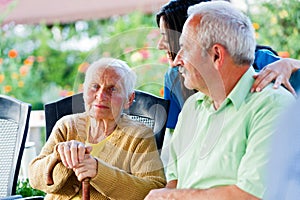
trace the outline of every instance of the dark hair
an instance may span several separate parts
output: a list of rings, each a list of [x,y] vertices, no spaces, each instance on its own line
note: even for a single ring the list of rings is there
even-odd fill
[[[161,16],[165,20],[167,29],[166,32],[171,52],[169,52],[173,60],[174,60],[179,50],[179,38],[183,28],[183,26],[188,17],[187,14],[188,7],[199,3],[204,2],[211,1],[209,0],[171,0],[169,3],[165,4],[157,14],[156,16],[156,20],[158,27],[160,22]]]
[[[166,31],[167,36],[170,49],[170,52],[168,52],[171,56],[173,60],[174,60],[180,48],[179,43],[179,38],[183,28],[183,26],[188,17],[187,13],[188,7],[202,2],[206,2],[211,0],[170,0],[170,2],[164,5],[161,9],[157,14],[156,17],[156,21],[159,28],[160,24],[160,20],[163,16],[164,22],[165,20],[167,30]],[[190,90],[185,87],[183,83],[183,78],[179,72],[178,75],[174,81],[172,87],[171,89],[170,87],[171,95],[173,94],[173,88],[176,84],[175,83],[176,81],[180,81],[181,89],[184,100],[185,100],[190,96],[196,92],[195,90]]]

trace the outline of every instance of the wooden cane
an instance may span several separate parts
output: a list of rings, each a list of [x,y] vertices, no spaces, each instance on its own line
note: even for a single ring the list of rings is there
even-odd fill
[[[58,159],[52,159],[47,166],[46,175],[46,183],[49,187],[50,186],[54,184],[52,173],[53,175],[53,170],[56,164],[59,162]],[[85,178],[82,182],[82,200],[90,200],[90,178]]]
[[[90,200],[90,178],[85,178],[82,182],[82,200]]]

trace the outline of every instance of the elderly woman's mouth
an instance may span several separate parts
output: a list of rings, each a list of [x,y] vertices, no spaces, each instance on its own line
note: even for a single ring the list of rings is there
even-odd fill
[[[109,106],[99,104],[95,104],[94,107],[101,109],[109,109]]]

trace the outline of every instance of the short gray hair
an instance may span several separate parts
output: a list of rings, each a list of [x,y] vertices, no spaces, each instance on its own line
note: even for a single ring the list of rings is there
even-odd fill
[[[84,91],[87,91],[88,83],[87,83],[92,75],[100,69],[103,68],[108,68],[108,67],[116,69],[120,69],[124,71],[124,75],[122,78],[125,87],[125,91],[127,96],[127,99],[134,91],[135,86],[137,77],[136,76],[135,72],[127,65],[127,63],[121,60],[113,58],[102,58],[92,63],[88,68],[85,75],[84,86]]]
[[[220,44],[224,46],[227,50],[233,59],[235,63],[239,65],[246,64],[253,65],[256,44],[253,26],[249,18],[240,11],[233,7],[229,2],[221,1],[214,1],[212,2],[203,2],[199,4],[192,6],[188,9],[188,15],[199,15],[201,18],[197,30],[198,36],[197,36],[201,46],[203,47],[203,51],[207,51],[215,44]]]

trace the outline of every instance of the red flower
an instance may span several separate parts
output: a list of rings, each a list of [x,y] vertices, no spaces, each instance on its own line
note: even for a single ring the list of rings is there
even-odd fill
[[[149,51],[145,49],[141,49],[139,52],[141,55],[143,59],[147,59],[151,56],[150,55]]]
[[[159,62],[163,64],[167,64],[168,63],[168,59],[166,55],[165,55],[161,57],[160,56]]]
[[[89,66],[89,63],[88,62],[85,62],[81,63],[78,67],[78,71],[82,73],[85,73]]]
[[[16,58],[18,56],[18,52],[14,49],[11,49],[8,53],[8,57],[11,58]]]
[[[19,71],[21,76],[26,76],[28,73],[30,69],[31,68],[27,65],[24,65],[20,67]]]
[[[5,78],[4,74],[0,74],[0,83],[2,83],[3,82]]]
[[[278,55],[283,58],[289,58],[290,56],[289,52],[285,51],[282,51],[278,52]]]
[[[10,93],[8,92],[12,91],[12,86],[8,85],[5,85],[4,88],[3,88],[5,93]]]
[[[160,96],[162,96],[163,98],[164,94],[164,88],[162,87],[159,92]]]

